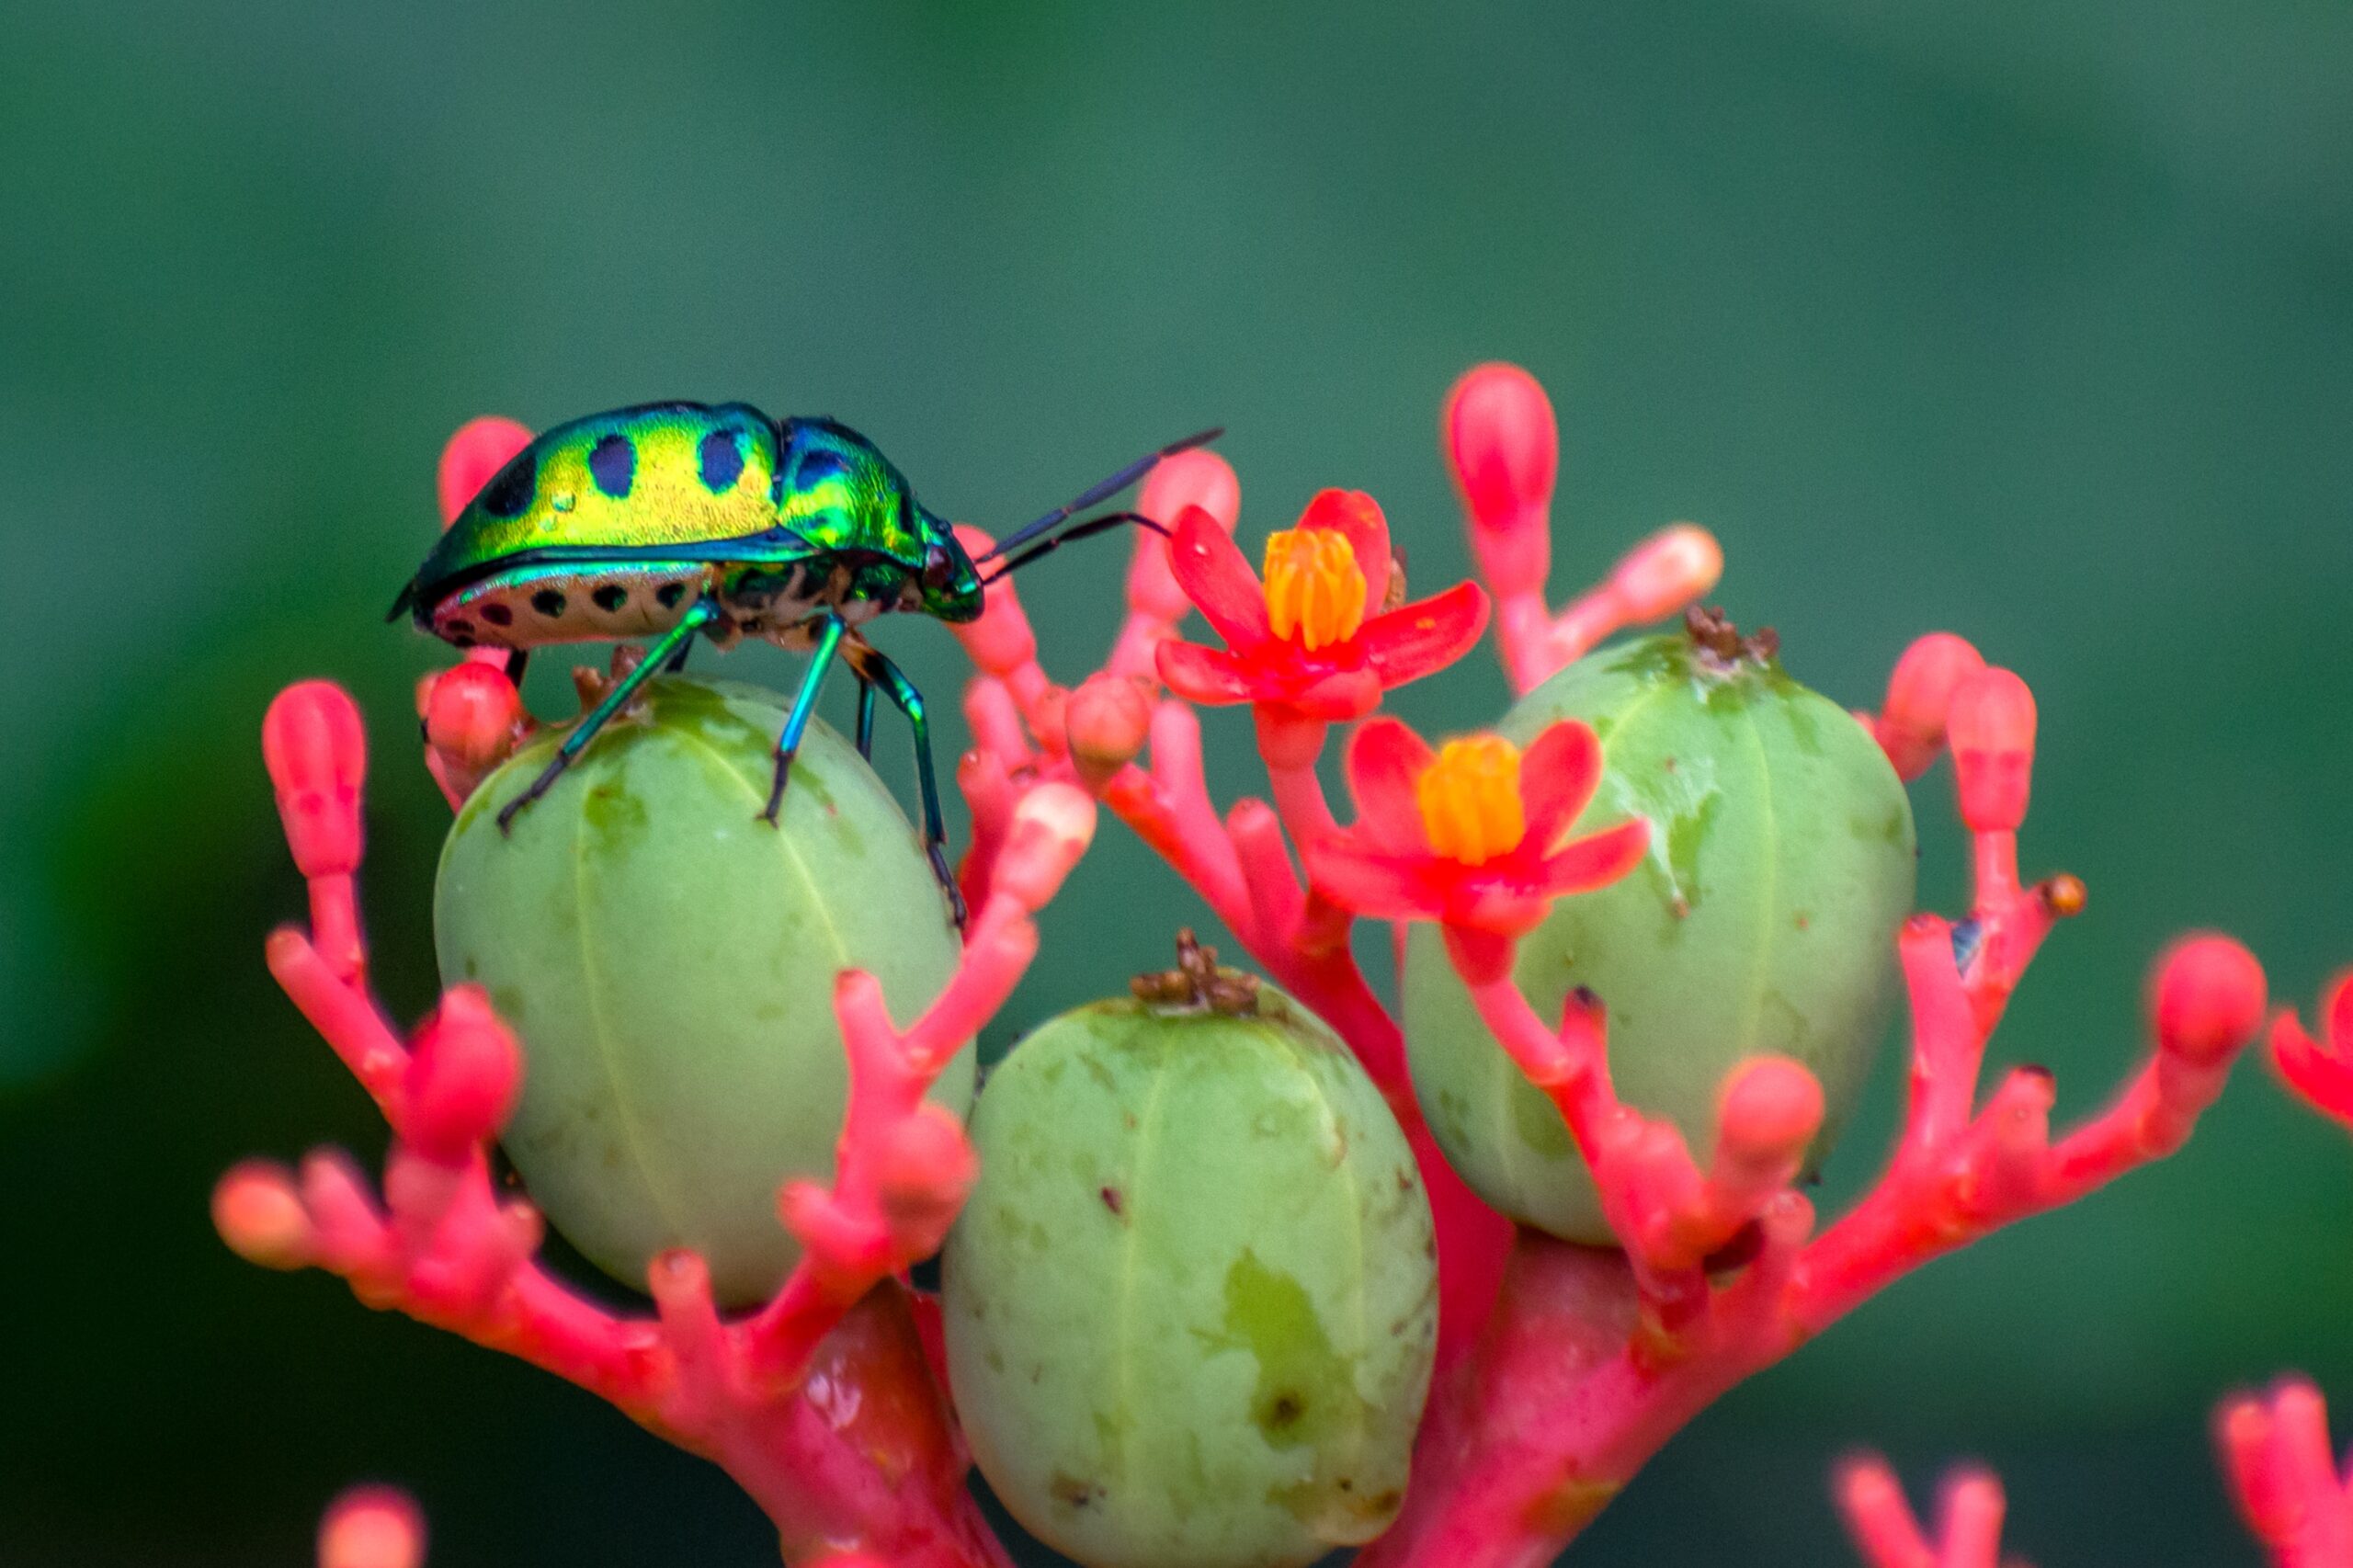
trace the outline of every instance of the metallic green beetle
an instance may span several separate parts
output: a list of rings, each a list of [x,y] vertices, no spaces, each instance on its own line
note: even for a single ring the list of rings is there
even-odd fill
[[[532,785],[500,812],[500,826],[540,796],[654,673],[680,667],[698,631],[723,650],[750,636],[812,654],[779,739],[765,819],[773,824],[824,676],[838,655],[861,682],[857,745],[869,756],[877,691],[906,716],[915,735],[926,852],[961,923],[963,913],[944,853],[945,836],[922,697],[898,668],[863,639],[858,628],[881,613],[915,610],[953,623],[979,617],[984,585],[1069,541],[1129,521],[1157,527],[1131,511],[1072,519],[1142,478],[1158,461],[1216,438],[1211,429],[1147,455],[972,558],[943,519],[919,505],[903,476],[865,437],[829,418],[772,419],[748,405],[661,403],[596,415],[546,430],[494,475],[444,534],[391,609],[455,645],[510,648],[509,672],[518,677],[529,650],[544,644],[654,637],[646,655],[578,724]]]

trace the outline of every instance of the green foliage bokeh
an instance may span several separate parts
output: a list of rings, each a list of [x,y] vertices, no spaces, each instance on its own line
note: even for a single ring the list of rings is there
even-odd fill
[[[2139,979],[2155,946],[2189,924],[2233,929],[2300,1006],[2353,950],[2353,642],[2340,631],[2353,575],[2353,12],[2293,1],[1875,6],[1850,0],[1678,0],[1654,6],[1155,6],[515,4],[14,0],[0,16],[0,528],[10,572],[0,808],[0,1538],[12,1562],[299,1563],[324,1497],[368,1474],[414,1485],[435,1520],[438,1562],[771,1562],[764,1522],[719,1476],[542,1376],[355,1303],[336,1281],[247,1268],[210,1235],[204,1197],[233,1158],[382,1140],[367,1106],[263,974],[261,936],[300,910],[255,744],[267,696],[294,676],[332,675],[363,699],[376,752],[366,894],[386,994],[411,1012],[432,995],[426,905],[445,811],[415,760],[410,687],[437,652],[381,612],[433,534],[432,463],[459,421],[497,411],[537,424],[649,397],[730,398],[845,418],[877,438],[939,511],[998,526],[1033,515],[1138,450],[1213,421],[1228,425],[1252,540],[1331,483],[1377,494],[1425,586],[1465,566],[1434,435],[1438,398],[1468,363],[1510,357],[1544,378],[1565,427],[1555,590],[1585,581],[1643,530],[1688,516],[1724,540],[1732,612],[1780,629],[1790,670],[1839,699],[1866,704],[1912,634],[1952,628],[2034,682],[2044,723],[2028,866],[2083,875],[2092,909],[2054,938],[1995,1049],[2056,1069],[2065,1113],[2094,1104],[2137,1054]],[[1919,1275],[1699,1421],[1586,1538],[1580,1563],[1841,1562],[1822,1476],[1844,1444],[1887,1444],[1914,1480],[1966,1451],[2006,1471],[2018,1550],[2048,1564],[2252,1562],[2210,1472],[2204,1414],[2224,1386],[2302,1365],[2353,1411],[2353,1148],[2251,1070],[2175,1162]],[[1045,955],[1002,1030],[1120,987],[1198,909],[1142,851],[1113,832],[1048,918]],[[1117,546],[1075,549],[1024,579],[1055,667],[1082,669],[1117,624]],[[1505,689],[1483,654],[1397,703],[1427,731],[1492,718]],[[1919,795],[1927,899],[1955,903],[1961,846],[1940,774]],[[885,627],[892,654],[951,712],[960,657],[936,627]],[[1825,1187],[1851,1195],[1885,1145],[1896,1074],[1885,1069]],[[1244,722],[1211,724],[1221,796],[1256,786]],[[779,682],[791,662],[755,651],[724,673]],[[561,667],[535,672],[534,700],[562,702]]]

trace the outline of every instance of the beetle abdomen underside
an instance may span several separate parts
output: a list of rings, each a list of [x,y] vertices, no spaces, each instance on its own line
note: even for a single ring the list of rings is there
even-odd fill
[[[707,580],[707,568],[672,565],[637,570],[604,565],[586,569],[565,566],[523,567],[483,581],[445,598],[431,613],[431,631],[459,646],[527,648],[558,643],[625,640],[656,634],[674,626]]]

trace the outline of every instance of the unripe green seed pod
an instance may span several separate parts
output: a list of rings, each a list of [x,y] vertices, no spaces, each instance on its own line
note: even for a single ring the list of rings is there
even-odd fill
[[[436,903],[436,937],[444,983],[481,983],[525,1049],[523,1093],[504,1141],[534,1200],[574,1247],[614,1277],[642,1290],[651,1257],[674,1245],[700,1252],[722,1303],[752,1303],[773,1290],[799,1253],[775,1209],[779,1185],[789,1176],[829,1177],[847,1095],[847,1062],[832,1004],[836,972],[856,966],[878,977],[894,1017],[910,1019],[943,988],[958,960],[959,940],[915,832],[883,784],[836,733],[813,722],[797,756],[777,828],[760,820],[785,711],[775,694],[737,683],[664,676],[647,685],[640,710],[608,726],[553,788],[499,832],[496,812],[538,776],[562,733],[542,733],[483,782],[461,809],[442,854]],[[961,1113],[970,1102],[973,1064],[969,1047],[942,1074],[933,1097]]]
[[[1680,633],[1610,647],[1573,664],[1525,696],[1497,729],[1522,745],[1563,717],[1590,722],[1603,744],[1608,771],[1578,832],[1643,815],[1652,823],[1650,856],[1631,875],[1602,891],[1562,899],[1518,949],[1515,979],[1540,1017],[1555,1022],[1572,987],[1589,986],[1608,1006],[1608,1061],[1618,1096],[1643,1111],[1673,1119],[1704,1165],[1713,1147],[1718,1090],[1737,1062],[1764,1052],[1795,1058],[1821,1079],[1828,1114],[1811,1154],[1819,1161],[1860,1089],[1895,996],[1894,933],[1912,907],[1917,859],[1909,798],[1873,739],[1847,711],[1786,676],[1764,640],[1739,641],[1725,624],[1699,619],[1715,646]],[[1591,1181],[1555,1107],[1526,1080],[1483,1025],[1433,926],[1411,934],[1403,983],[1406,1037],[1416,1093],[1445,1154],[1473,1189],[1500,1210],[1572,1242],[1610,1244]]]
[[[1320,1021],[1273,991],[1200,961],[1122,998],[1065,1013],[1028,1036],[987,1080],[972,1124],[982,1175],[943,1257],[947,1353],[958,1408],[980,1469],[1029,1530],[1093,1568],[1280,1568],[1375,1536],[1397,1512],[1430,1371],[1438,1304],[1433,1223],[1413,1156],[1387,1105],[1352,1056]]]

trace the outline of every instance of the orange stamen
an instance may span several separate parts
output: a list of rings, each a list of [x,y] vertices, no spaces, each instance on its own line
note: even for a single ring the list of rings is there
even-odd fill
[[[1429,846],[1438,856],[1475,867],[1519,846],[1527,829],[1519,784],[1520,751],[1500,736],[1484,734],[1448,741],[1416,781],[1416,797]]]
[[[1346,641],[1356,633],[1364,618],[1367,580],[1346,535],[1331,528],[1302,528],[1277,531],[1267,541],[1263,575],[1271,630],[1277,638],[1296,642],[1310,652]]]

